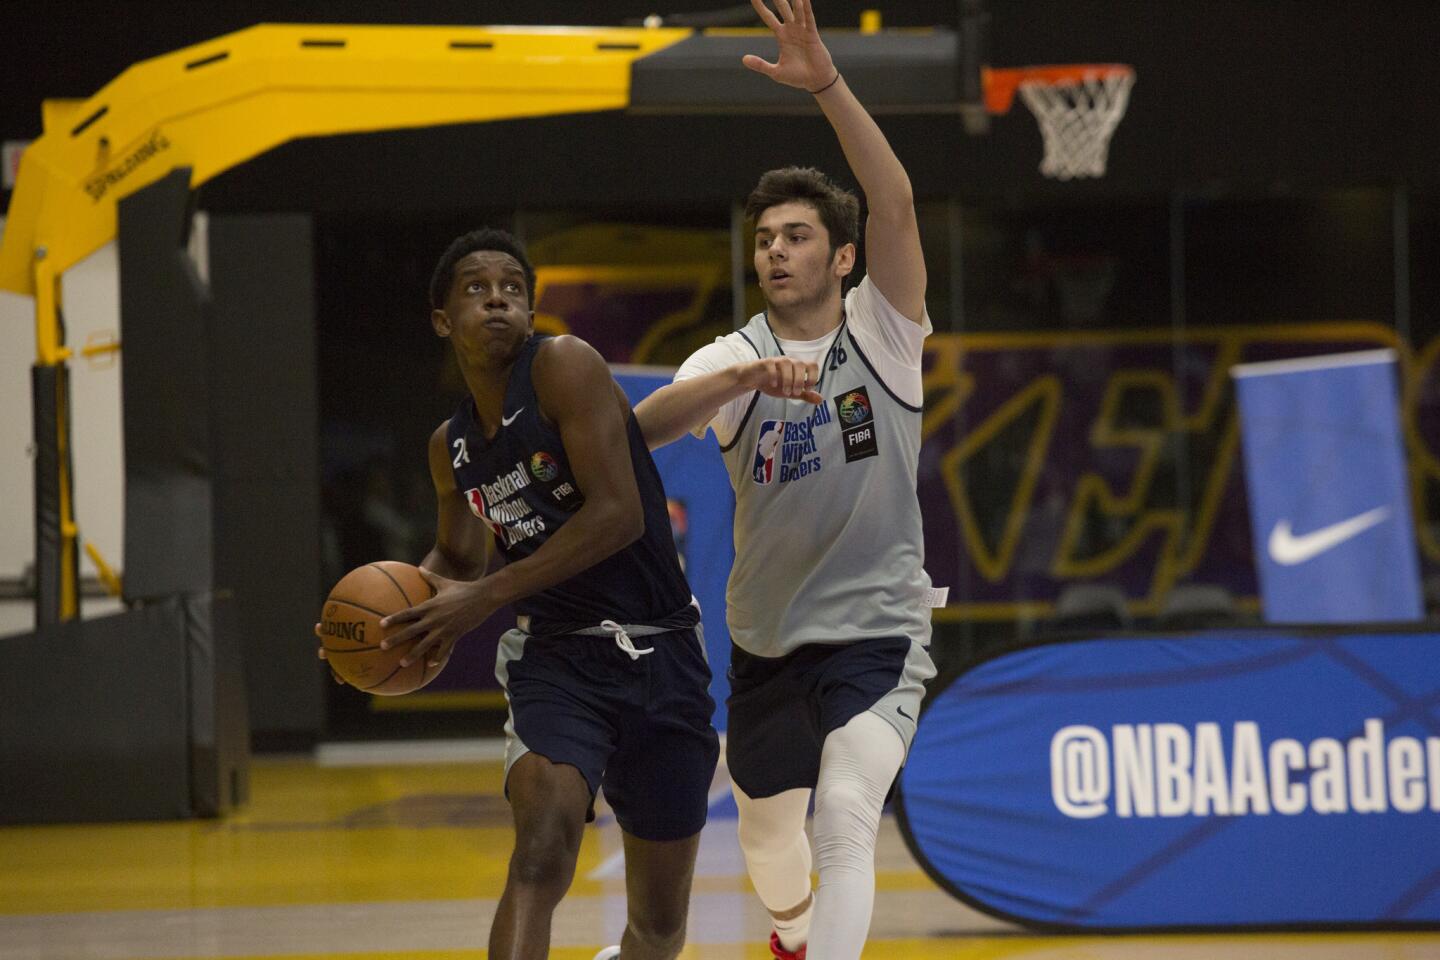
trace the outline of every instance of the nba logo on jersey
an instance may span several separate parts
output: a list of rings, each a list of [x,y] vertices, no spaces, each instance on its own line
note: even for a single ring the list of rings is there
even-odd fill
[[[501,524],[492,519],[486,512],[486,507],[482,492],[479,488],[470,488],[465,493],[465,497],[474,515],[485,523],[495,537],[503,541],[504,537],[504,530]]]
[[[752,479],[758,484],[767,485],[775,480],[775,464],[788,421],[782,420],[766,420],[761,424],[757,446],[752,468]]]

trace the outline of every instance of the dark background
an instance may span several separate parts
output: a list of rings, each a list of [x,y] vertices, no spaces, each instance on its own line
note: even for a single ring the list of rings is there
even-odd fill
[[[1440,173],[1440,62],[1432,55],[1440,11],[1425,1],[1215,0],[1206,3],[1078,0],[1007,0],[991,4],[990,61],[996,66],[1054,62],[1130,62],[1140,73],[1130,116],[1118,134],[1111,175],[1090,191],[1164,195],[1177,188],[1292,190],[1341,182],[1435,184]],[[648,194],[674,200],[729,197],[741,191],[760,156],[812,139],[803,125],[781,137],[775,126],[718,119],[673,127],[653,117],[631,129],[598,120],[594,130],[602,139],[557,144],[553,125],[495,135],[488,128],[386,135],[362,157],[344,137],[306,149],[285,149],[244,176],[256,184],[217,191],[210,203],[248,207],[327,209],[367,205],[407,209],[470,202],[478,190],[524,202],[573,202],[618,183],[633,187],[616,201]],[[0,17],[0,56],[5,95],[0,103],[0,133],[9,140],[38,136],[41,98],[89,96],[134,62],[262,22],[614,25],[652,13],[681,14],[726,6],[713,0],[635,3],[534,0],[467,3],[421,2],[146,4],[56,3],[38,7],[8,3]],[[1027,159],[1037,137],[1030,119],[1011,115],[985,140],[969,141],[954,124],[921,117],[889,124],[922,194],[1016,195],[1044,188]],[[888,27],[956,24],[958,2],[836,2],[818,4],[822,25],[853,28],[864,8],[880,8]],[[507,177],[496,177],[486,163],[471,165],[475,149],[528,160]],[[585,161],[601,180],[551,176],[577,161]],[[610,149],[655,132],[644,141],[667,146],[642,153]]]
[[[1440,169],[1440,5],[1422,2],[994,0],[987,47],[992,65],[1119,61],[1135,65],[1139,79],[1102,180],[1058,184],[1038,174],[1042,143],[1034,120],[1020,103],[982,136],[967,135],[957,115],[885,115],[880,122],[914,181],[931,279],[929,309],[939,331],[986,334],[1169,330],[1179,343],[1193,328],[1355,321],[1378,322],[1419,351],[1440,327]],[[721,231],[761,170],[788,163],[812,164],[850,180],[832,133],[818,115],[780,118],[604,114],[332,137],[290,143],[209,181],[199,192],[198,206],[222,219],[282,214],[287,237],[309,238],[313,269],[313,308],[314,380],[321,522],[316,597],[347,568],[382,555],[419,560],[433,535],[424,441],[458,399],[445,354],[429,330],[424,290],[435,259],[450,237],[482,223],[514,228],[533,244],[577,226],[600,224]],[[607,25],[646,16],[715,10],[718,2],[506,2],[115,4],[4,5],[0,13],[0,139],[38,137],[42,98],[88,98],[133,63],[262,22]],[[374,719],[359,700],[327,685],[329,735],[498,727],[494,719]],[[956,26],[958,2],[819,2],[821,25],[853,28],[864,8],[879,7],[887,27]],[[942,663],[1031,627],[1018,619],[944,625],[936,649]],[[1161,473],[1175,502],[1190,503],[1212,452],[1177,435]],[[1055,599],[1039,567],[994,587],[1016,605]],[[258,730],[281,734],[303,725],[279,709],[253,716]],[[1227,535],[1241,582],[1249,575],[1247,531]],[[991,457],[997,477],[1011,477],[1016,454],[1001,448]],[[1169,365],[1182,386],[1191,357],[1177,348]],[[309,623],[267,626],[285,637],[308,635]],[[997,518],[1008,486],[992,482]],[[730,304],[715,303],[715,322],[728,322]],[[1086,465],[1057,463],[1045,469],[1076,472]]]

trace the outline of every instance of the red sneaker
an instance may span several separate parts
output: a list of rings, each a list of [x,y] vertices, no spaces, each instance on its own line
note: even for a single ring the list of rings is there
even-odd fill
[[[806,946],[802,945],[796,952],[786,951],[781,944],[777,932],[772,930],[769,947],[773,955],[778,960],[806,960]]]

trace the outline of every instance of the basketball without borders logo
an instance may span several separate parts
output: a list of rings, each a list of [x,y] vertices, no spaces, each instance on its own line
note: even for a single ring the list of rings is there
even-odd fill
[[[772,483],[775,478],[775,460],[785,433],[787,421],[781,420],[766,420],[761,424],[757,446],[752,468],[752,478],[757,484],[766,485]]]

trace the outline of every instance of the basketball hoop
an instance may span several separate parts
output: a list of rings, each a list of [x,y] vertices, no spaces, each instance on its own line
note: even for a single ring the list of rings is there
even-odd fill
[[[1110,139],[1125,112],[1136,75],[1132,67],[1121,64],[1078,64],[1074,65],[984,69],[982,73],[987,110],[995,115],[1009,112],[1017,90],[1037,119],[1044,142],[1044,155],[1039,169],[1044,176],[1061,180],[1104,176]]]

